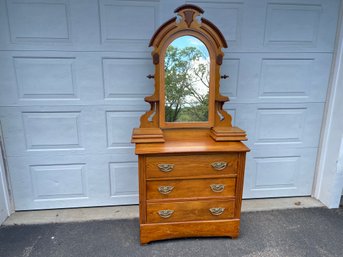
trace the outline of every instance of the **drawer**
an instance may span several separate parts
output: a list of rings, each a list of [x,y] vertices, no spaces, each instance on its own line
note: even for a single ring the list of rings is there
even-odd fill
[[[146,157],[146,174],[147,178],[177,177],[199,176],[206,175],[222,175],[235,174],[237,173],[238,157],[238,153],[228,153],[228,154],[186,155],[168,155],[150,156]]]
[[[234,213],[235,199],[228,199],[223,200],[214,200],[192,201],[175,202],[155,203],[147,203],[147,223],[161,223],[170,222],[185,221],[208,220],[214,220],[229,219],[234,217]]]
[[[147,181],[147,199],[157,199],[180,198],[203,197],[219,196],[230,197],[235,196],[236,182],[236,178],[218,178],[214,179],[191,179],[171,180],[167,180]]]

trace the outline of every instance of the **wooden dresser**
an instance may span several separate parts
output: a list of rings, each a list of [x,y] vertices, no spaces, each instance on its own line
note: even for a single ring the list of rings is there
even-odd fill
[[[168,21],[157,30],[150,43],[153,47],[152,60],[155,67],[155,74],[147,77],[154,78],[155,90],[154,95],[144,98],[150,105],[150,110],[140,117],[140,128],[133,129],[132,142],[136,144],[135,152],[139,158],[140,239],[142,244],[157,240],[184,237],[227,236],[234,238],[239,235],[240,214],[242,197],[245,160],[246,154],[249,150],[241,141],[247,139],[244,131],[231,125],[231,117],[223,108],[224,103],[230,99],[220,94],[219,86],[220,79],[226,79],[227,75],[220,76],[220,66],[223,60],[222,47],[227,47],[225,39],[217,28],[210,22],[200,15],[205,11],[193,5],[183,5],[175,10],[180,20],[175,18]],[[177,69],[169,71],[166,63],[170,61],[169,51],[174,51],[173,59],[177,59],[177,54],[188,53],[177,60]],[[196,75],[195,63],[201,72],[201,82],[208,81],[203,89],[199,88],[199,81],[192,83],[191,79]],[[204,47],[197,51],[195,46],[184,47],[187,42],[198,40]],[[177,110],[182,98],[186,102],[181,110]],[[184,90],[188,95],[179,95],[175,99],[175,93]],[[170,98],[179,101],[177,106],[172,106]],[[195,57],[191,60],[187,60],[193,53]],[[208,53],[202,56],[202,52],[208,49]],[[178,72],[186,67],[187,72]],[[192,62],[193,66],[186,66]],[[177,111],[181,111],[179,117]]]
[[[140,226],[142,244],[152,241],[170,238],[204,236],[226,236],[237,237],[239,233],[240,214],[245,160],[245,156],[248,149],[242,142],[216,142],[202,131],[193,131],[193,138],[180,140],[174,139],[169,139],[167,134],[165,143],[147,144],[137,144],[136,152],[139,156]]]

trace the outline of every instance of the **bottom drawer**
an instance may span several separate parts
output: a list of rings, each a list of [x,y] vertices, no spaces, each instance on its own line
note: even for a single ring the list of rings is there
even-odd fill
[[[212,220],[229,219],[234,217],[234,213],[235,199],[226,199],[224,200],[213,200],[191,201],[176,202],[152,203],[147,203],[147,222],[150,223],[184,221],[207,220]]]

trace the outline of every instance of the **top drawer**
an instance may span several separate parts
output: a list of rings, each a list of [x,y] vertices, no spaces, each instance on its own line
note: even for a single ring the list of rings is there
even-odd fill
[[[146,158],[146,174],[147,178],[179,177],[199,176],[208,175],[212,176],[215,175],[222,175],[235,174],[237,173],[238,155],[237,153],[221,153],[217,154],[208,154],[186,155],[170,155],[148,156]]]

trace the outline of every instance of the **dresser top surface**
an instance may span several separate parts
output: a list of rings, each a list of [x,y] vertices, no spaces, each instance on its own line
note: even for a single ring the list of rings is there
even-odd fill
[[[208,137],[202,138],[196,138],[180,140],[172,139],[174,140],[167,140],[163,143],[150,143],[136,144],[136,149],[135,153],[139,155],[142,154],[156,154],[179,153],[191,153],[224,152],[246,152],[250,151],[246,145],[241,142],[215,142],[212,138]]]

